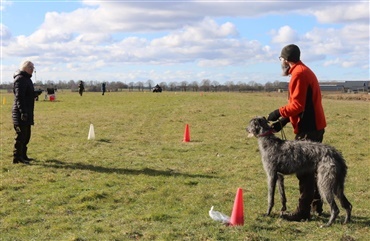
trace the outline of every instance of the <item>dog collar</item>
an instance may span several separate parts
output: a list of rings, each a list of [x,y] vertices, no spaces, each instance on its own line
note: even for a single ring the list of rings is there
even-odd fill
[[[271,129],[263,133],[258,135],[258,137],[262,137],[272,135],[275,133],[273,129]]]

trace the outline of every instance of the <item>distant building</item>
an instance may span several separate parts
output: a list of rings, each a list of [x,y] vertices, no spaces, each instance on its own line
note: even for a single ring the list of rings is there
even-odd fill
[[[283,93],[281,92],[288,91],[288,87],[289,83],[287,82],[279,82],[278,85],[278,92]]]
[[[319,82],[321,91],[334,91],[339,92],[337,91],[344,92],[345,92],[345,88],[344,86],[345,82]]]
[[[334,82],[320,82],[320,87],[322,91],[333,91],[352,92],[367,92],[369,91],[369,87],[370,81],[366,80],[362,80],[364,81],[354,81]]]
[[[344,86],[345,90],[353,92],[368,92],[369,88],[370,81],[345,81]]]

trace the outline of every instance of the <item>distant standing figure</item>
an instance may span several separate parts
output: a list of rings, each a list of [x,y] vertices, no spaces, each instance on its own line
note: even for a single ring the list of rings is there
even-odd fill
[[[80,95],[81,97],[84,91],[84,85],[83,81],[80,81],[78,85],[78,91]]]
[[[31,79],[34,69],[34,64],[30,61],[25,61],[20,65],[20,69],[13,75],[14,81],[13,85],[14,101],[12,111],[12,118],[15,131],[15,141],[13,153],[13,164],[21,163],[25,164],[29,164],[32,159],[27,156],[27,146],[30,140],[31,136],[31,125],[34,125],[34,110],[35,98],[37,95],[34,90],[34,86]]]
[[[107,83],[103,82],[101,88],[102,94],[103,96],[106,91],[106,84]]]

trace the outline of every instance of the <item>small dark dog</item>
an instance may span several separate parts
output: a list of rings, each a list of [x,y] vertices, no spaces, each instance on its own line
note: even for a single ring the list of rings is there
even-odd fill
[[[274,204],[274,194],[277,181],[278,182],[283,205],[282,212],[286,209],[285,204],[286,200],[284,190],[283,179],[282,175],[298,173],[317,173],[317,186],[321,195],[328,203],[331,209],[331,215],[329,220],[324,226],[330,226],[335,220],[339,214],[339,210],[334,199],[335,195],[339,200],[341,205],[346,211],[346,215],[344,223],[350,222],[352,206],[344,194],[344,185],[347,168],[345,161],[341,154],[333,147],[320,143],[308,141],[296,141],[282,140],[274,135],[273,131],[265,117],[256,117],[251,120],[247,128],[248,136],[253,136],[258,138],[259,149],[262,157],[262,161],[268,180],[268,206],[267,215],[269,215]]]

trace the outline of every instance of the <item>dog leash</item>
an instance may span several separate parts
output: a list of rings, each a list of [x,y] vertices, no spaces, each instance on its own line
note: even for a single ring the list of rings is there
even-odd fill
[[[287,140],[286,133],[285,135],[284,127],[282,127],[281,131],[281,135],[283,140]]]
[[[287,140],[286,133],[285,135],[284,127],[283,127],[281,122],[280,121],[276,121],[281,125],[281,130],[280,130],[282,138],[280,139],[285,140]]]
[[[284,127],[280,121],[277,122],[280,124],[281,128],[280,133],[281,131],[282,140],[287,140],[286,133],[285,135]]]

